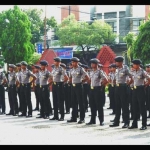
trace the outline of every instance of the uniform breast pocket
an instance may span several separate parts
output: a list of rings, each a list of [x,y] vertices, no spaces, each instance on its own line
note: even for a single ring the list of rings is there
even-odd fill
[[[123,77],[125,74],[125,72],[120,72],[119,75],[119,77]]]

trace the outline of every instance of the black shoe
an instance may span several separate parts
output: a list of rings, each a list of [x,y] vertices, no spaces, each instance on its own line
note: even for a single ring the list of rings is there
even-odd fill
[[[59,120],[58,117],[54,117],[49,120]]]
[[[88,125],[97,124],[91,121],[88,123],[85,124]]]
[[[149,116],[146,117],[149,118],[150,118],[150,114]]]
[[[139,119],[136,121],[140,121],[140,117]]]
[[[14,113],[13,116],[18,116],[18,113]]]
[[[108,126],[112,127],[116,127],[120,125],[116,123],[112,123],[114,124]]]
[[[42,118],[46,119],[49,119],[49,115],[46,115]]]
[[[24,117],[25,116],[26,118],[26,114],[21,114],[17,116],[20,117]]]
[[[91,116],[90,114],[89,116]]]
[[[54,113],[50,113],[49,116],[52,116],[53,114]]]
[[[121,123],[125,123],[123,120]]]
[[[126,123],[121,127],[124,128],[128,128],[129,126],[130,125]]]
[[[32,110],[34,111],[39,111],[39,108],[35,108],[35,109]]]
[[[106,108],[109,109],[113,109],[110,107]]]
[[[115,115],[115,113],[113,112],[108,115]]]
[[[42,115],[39,116],[35,118],[44,118],[44,116],[40,116]]]
[[[85,112],[88,112],[88,109],[86,109]]]
[[[36,115],[42,115],[40,113]]]
[[[33,115],[29,114],[25,117],[28,118],[33,117],[31,116]]]
[[[150,124],[147,124],[147,126],[150,126]]]
[[[85,123],[85,120],[79,120],[78,123],[79,124]]]
[[[64,118],[60,118],[60,119],[57,120],[59,121],[64,121]]]
[[[13,115],[13,113],[7,113],[9,114],[5,114],[8,115]]]
[[[66,121],[69,123],[74,122],[77,122],[77,120],[70,118],[72,119]]]
[[[142,130],[146,130],[148,128],[145,126],[143,126],[139,129]]]
[[[132,117],[128,120],[133,120],[133,117]]]
[[[133,129],[138,128],[137,125],[133,125],[129,127],[127,128],[129,129]]]
[[[1,112],[0,115],[2,115],[7,114],[5,112]]]
[[[79,115],[77,115],[77,118],[79,118]]]
[[[100,126],[104,126],[104,122],[100,122]]]
[[[114,120],[110,120],[110,122],[114,122]]]

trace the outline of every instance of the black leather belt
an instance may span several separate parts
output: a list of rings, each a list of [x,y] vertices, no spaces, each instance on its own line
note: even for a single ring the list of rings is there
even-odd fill
[[[94,89],[101,88],[101,86],[94,86],[96,87],[92,86],[91,87],[92,91]]]
[[[44,87],[48,87],[48,85],[40,85],[40,88]]]
[[[115,85],[118,87],[121,86],[127,86],[127,84],[125,83],[119,83]]]
[[[22,86],[29,86],[31,84],[29,83],[21,83]]]
[[[138,86],[134,86],[134,89],[141,88],[145,87],[143,86],[145,85],[140,85]]]
[[[81,83],[76,83],[72,84],[73,87],[78,86],[83,84]]]
[[[63,82],[53,82],[54,85],[58,85],[63,84]]]

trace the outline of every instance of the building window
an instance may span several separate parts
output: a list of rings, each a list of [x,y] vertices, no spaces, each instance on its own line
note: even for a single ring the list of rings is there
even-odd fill
[[[117,33],[117,22],[116,21],[114,22],[106,22],[112,27],[113,31],[113,32]]]
[[[134,31],[138,31],[138,27],[140,26],[140,20],[133,20],[133,29]]]

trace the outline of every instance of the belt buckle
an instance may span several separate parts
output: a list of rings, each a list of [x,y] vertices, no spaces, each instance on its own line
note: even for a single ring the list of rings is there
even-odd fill
[[[91,85],[91,89],[94,89],[93,85],[92,87]]]
[[[40,87],[41,88],[42,88],[41,84]]]
[[[133,88],[130,89],[133,90]]]
[[[24,86],[24,84],[21,85]]]
[[[134,90],[135,89],[138,87],[134,86]]]
[[[73,84],[74,87],[77,85]]]
[[[113,83],[112,86],[113,87],[114,87]]]
[[[118,86],[119,88],[119,84],[115,84]]]
[[[35,85],[36,87],[36,84]]]
[[[54,85],[56,85],[56,82],[54,82]]]

